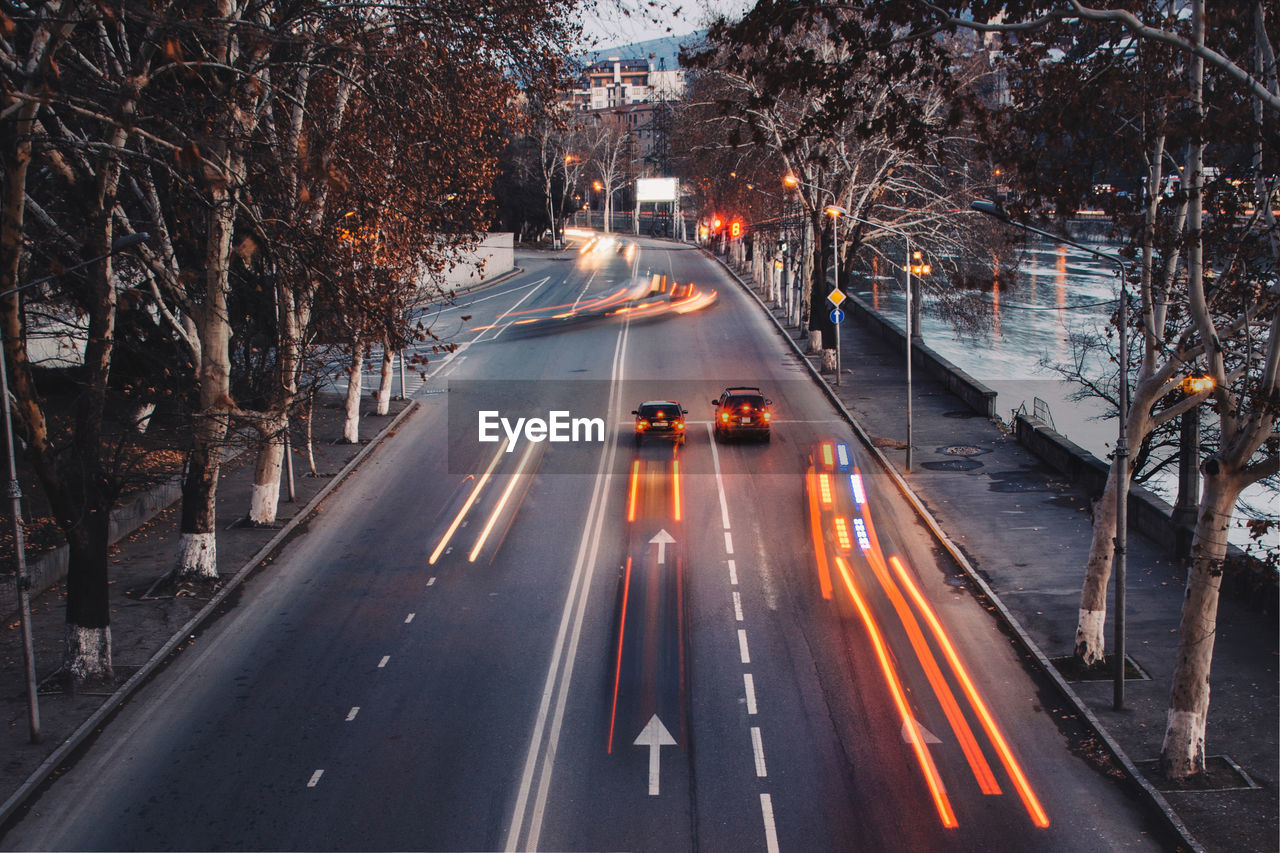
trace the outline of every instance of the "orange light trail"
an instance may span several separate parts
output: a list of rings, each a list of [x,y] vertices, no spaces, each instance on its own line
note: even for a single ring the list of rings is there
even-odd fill
[[[636,513],[637,496],[638,488],[640,459],[633,461],[629,494],[628,510],[628,514],[627,518],[628,522],[634,522]]]
[[[871,638],[881,667],[923,773],[944,827],[955,828],[958,824],[935,765],[922,739],[908,706],[900,683],[891,662],[878,628],[870,612],[855,586],[849,567],[842,557],[837,556],[835,560],[845,584],[861,616]]]
[[[529,441],[528,446],[508,484],[494,509],[468,557],[469,562],[474,562],[477,557],[519,480],[522,472],[537,445]]]
[[[621,659],[625,629],[625,625],[632,561],[632,557],[627,557],[622,605],[615,670],[615,683],[613,693],[609,737],[606,752],[611,755],[616,717],[617,700],[620,678]]]
[[[906,631],[917,657],[971,768],[980,789],[984,795],[997,795],[1001,793],[1000,787],[932,652],[916,619],[898,587],[889,576],[868,510],[864,508],[864,521],[874,546],[868,551],[868,561]]]
[[[852,544],[847,522],[842,516],[837,516],[834,520],[835,531],[838,544],[841,550],[849,551]]]
[[[832,490],[830,476],[825,472],[818,475],[820,491],[821,502],[824,507],[830,507],[832,504]]]
[[[508,441],[505,437],[494,455],[493,459],[476,485],[435,549],[429,558],[429,564],[434,565],[480,493],[505,450]]]
[[[833,596],[831,577],[826,555],[825,543],[821,528],[821,522],[815,486],[815,473],[812,465],[806,472],[806,480],[811,528],[811,532],[818,569],[820,589],[824,600],[831,600]]]
[[[1029,783],[977,691],[937,618],[897,557],[891,557],[890,562],[904,587],[924,616],[961,683],[967,698],[981,719],[982,723],[1034,824],[1041,828],[1048,828],[1050,821]]]
[[[677,459],[672,461],[673,483],[674,521],[682,521],[682,510],[681,489],[679,460]]]

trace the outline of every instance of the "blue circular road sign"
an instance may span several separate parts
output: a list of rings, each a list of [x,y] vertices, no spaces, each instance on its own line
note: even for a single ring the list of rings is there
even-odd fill
[[[838,308],[831,310],[830,316],[831,322],[838,325],[842,323],[845,316],[845,312]]]

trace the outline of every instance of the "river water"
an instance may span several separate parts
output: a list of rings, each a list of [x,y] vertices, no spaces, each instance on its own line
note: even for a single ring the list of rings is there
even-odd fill
[[[998,394],[997,411],[1006,423],[1021,406],[1032,413],[1037,398],[1046,405],[1054,429],[1099,458],[1107,461],[1116,444],[1118,427],[1114,404],[1094,396],[1072,399],[1081,386],[1046,365],[1071,365],[1075,358],[1072,335],[1106,335],[1119,296],[1116,266],[1073,247],[1030,243],[1024,247],[1016,283],[1011,287],[996,282],[985,297],[992,313],[989,329],[976,335],[958,333],[950,323],[929,310],[930,297],[926,294],[922,333],[926,345]],[[905,299],[900,283],[882,276],[853,291],[900,328],[904,328]],[[1275,515],[1275,494],[1257,485],[1242,495],[1231,540],[1242,547],[1249,541],[1242,519]],[[1109,377],[1114,386],[1116,368],[1100,353],[1085,359],[1084,374],[1095,378]],[[1165,477],[1155,478],[1144,485],[1172,504],[1176,497],[1177,476],[1175,467]],[[1275,535],[1269,545],[1280,547]]]

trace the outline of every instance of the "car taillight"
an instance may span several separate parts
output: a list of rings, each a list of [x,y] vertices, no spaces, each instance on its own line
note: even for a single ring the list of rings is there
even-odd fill
[[[770,413],[766,411],[762,413],[763,418],[765,421],[769,421],[771,417]]]
[[[680,430],[684,429],[685,425],[683,421],[675,421],[675,429]]]
[[[721,412],[721,421],[725,423],[729,421],[730,417],[729,413],[725,412]]]
[[[642,431],[648,427],[649,425],[648,421],[644,420],[637,420],[636,427],[637,431]]]

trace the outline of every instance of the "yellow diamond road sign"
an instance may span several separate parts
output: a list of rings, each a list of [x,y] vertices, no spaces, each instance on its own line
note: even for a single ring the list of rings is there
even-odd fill
[[[828,295],[828,300],[837,308],[845,301],[846,296],[840,289],[833,289]]]

